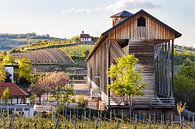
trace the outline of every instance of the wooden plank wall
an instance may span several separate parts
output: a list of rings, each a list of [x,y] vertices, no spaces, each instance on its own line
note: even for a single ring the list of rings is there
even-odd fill
[[[123,56],[125,54],[118,44],[117,42],[110,40],[106,40],[94,53],[92,57],[88,60],[88,74],[90,79],[99,87],[101,91],[103,91],[107,94],[108,89],[107,88],[108,80],[107,73],[108,69],[114,60],[116,63],[117,58]],[[108,64],[110,61],[110,65]]]
[[[155,79],[154,62],[154,43],[150,42],[139,41],[135,42],[136,41],[130,41],[129,46],[129,53],[135,55],[135,57],[139,59],[139,64],[143,70],[142,77],[143,77],[143,81],[147,84],[146,88],[143,90],[144,96],[142,97],[149,98],[149,99],[152,98],[155,96]]]
[[[158,40],[166,40],[175,39],[175,33],[173,32],[169,29],[155,20],[150,17],[141,15],[137,15],[137,16],[126,22],[124,24],[117,27],[111,31],[110,30],[108,39],[127,39],[136,40],[140,39],[153,40],[157,39]],[[138,27],[137,24],[137,19],[142,16],[146,19],[146,27]]]

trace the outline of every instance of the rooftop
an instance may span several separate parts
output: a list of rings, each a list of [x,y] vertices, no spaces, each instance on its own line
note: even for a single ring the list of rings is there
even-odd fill
[[[28,96],[28,93],[26,92],[22,89],[16,84],[14,83],[6,82],[4,83],[0,83],[0,96],[1,96],[4,90],[8,87],[10,91],[11,95],[11,96],[15,96],[16,98],[16,96],[21,97]]]
[[[111,18],[116,17],[131,17],[133,14],[125,10],[123,11],[122,11],[118,13],[111,16]]]
[[[92,37],[88,34],[80,34],[80,38],[90,38]]]

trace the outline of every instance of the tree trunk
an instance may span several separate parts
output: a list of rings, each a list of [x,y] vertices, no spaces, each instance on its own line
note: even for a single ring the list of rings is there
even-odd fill
[[[41,94],[39,97],[39,102],[41,106]]]

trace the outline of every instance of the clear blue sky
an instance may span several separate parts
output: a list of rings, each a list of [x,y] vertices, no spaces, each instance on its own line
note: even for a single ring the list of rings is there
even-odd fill
[[[95,36],[99,36],[99,35],[110,27],[111,27],[111,21],[110,16],[122,10],[127,10],[134,13],[141,9],[145,9],[146,11],[150,13],[157,18],[169,25],[183,34],[182,37],[176,40],[176,43],[188,46],[195,46],[195,0],[0,0],[0,33],[22,33],[35,32],[38,34],[50,34],[50,36],[54,36],[64,38],[69,38],[73,36],[79,35],[83,29],[85,32]]]

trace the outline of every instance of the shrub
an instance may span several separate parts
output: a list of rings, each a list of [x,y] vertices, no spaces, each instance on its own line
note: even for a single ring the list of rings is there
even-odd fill
[[[78,98],[77,102],[79,107],[84,108],[88,105],[88,100],[87,100],[82,97],[81,97],[79,98]]]

